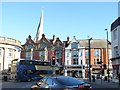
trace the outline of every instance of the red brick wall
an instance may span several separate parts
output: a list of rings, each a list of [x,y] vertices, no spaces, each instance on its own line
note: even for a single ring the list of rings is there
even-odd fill
[[[91,49],[91,65],[95,64],[94,63],[94,49]]]
[[[52,58],[53,54],[52,55],[52,50],[49,50],[48,53],[48,59],[50,60]]]
[[[38,59],[40,59],[39,55],[39,51],[34,51],[33,55],[34,59],[40,60]]]
[[[21,58],[25,58],[25,52],[23,50],[21,53]]]
[[[102,62],[106,64],[108,64],[108,58],[107,49],[102,49]],[[94,49],[91,49],[91,65],[95,64],[94,63],[94,57],[95,59],[94,54]],[[85,63],[87,58],[88,60],[88,56],[85,57]]]

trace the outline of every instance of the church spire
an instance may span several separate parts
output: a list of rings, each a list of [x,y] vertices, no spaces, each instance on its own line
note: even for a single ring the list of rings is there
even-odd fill
[[[36,43],[42,38],[43,30],[43,9],[42,11],[39,24],[38,26],[36,35],[34,40]]]

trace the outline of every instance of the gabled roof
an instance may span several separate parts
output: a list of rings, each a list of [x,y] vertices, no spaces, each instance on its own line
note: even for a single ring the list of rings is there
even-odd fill
[[[70,43],[75,42],[79,42],[74,35],[73,38],[70,42]]]
[[[23,45],[21,46],[27,45],[31,43],[31,44],[35,45],[37,44],[33,41],[31,36],[29,35],[27,39],[26,38],[26,43]]]
[[[63,41],[65,48],[66,46],[67,48],[70,43],[67,42],[69,41]]]
[[[44,40],[49,46],[51,46],[51,41],[50,43],[49,39],[46,38],[44,34],[43,34],[41,39],[36,43],[39,44]]]
[[[57,46],[57,42],[61,42],[58,44],[63,47],[64,47],[64,44],[58,37],[55,42],[52,44],[55,46]]]
[[[71,43],[75,42],[79,43],[79,42],[76,38],[74,35],[72,40],[68,42],[69,41],[63,41],[65,45],[65,48],[69,46]]]
[[[90,42],[90,47],[93,48],[106,48],[107,46],[107,44],[106,39],[92,39]],[[83,39],[79,40],[80,45],[84,47],[88,48],[88,39]],[[108,41],[109,48],[111,48],[111,43],[112,42]]]

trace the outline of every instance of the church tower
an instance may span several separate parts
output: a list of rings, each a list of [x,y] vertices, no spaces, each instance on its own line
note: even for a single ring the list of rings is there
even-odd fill
[[[42,11],[39,24],[37,30],[36,36],[35,36],[34,40],[36,43],[42,38],[43,30],[43,9]]]

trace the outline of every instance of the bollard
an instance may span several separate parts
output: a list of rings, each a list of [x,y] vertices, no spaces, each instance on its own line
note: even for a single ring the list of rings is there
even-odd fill
[[[93,80],[94,83],[95,81],[95,76],[92,76]]]

